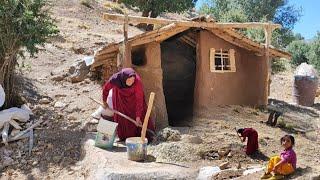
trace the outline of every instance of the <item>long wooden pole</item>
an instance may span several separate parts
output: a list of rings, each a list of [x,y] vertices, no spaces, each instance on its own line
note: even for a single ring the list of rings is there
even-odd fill
[[[128,116],[116,110],[106,107],[104,107],[116,114],[120,116],[121,116],[134,124],[138,127],[142,128],[142,125],[138,124],[135,120]],[[104,104],[99,101],[90,97],[87,97],[90,99],[100,105],[103,106],[103,105]],[[147,131],[153,134],[154,136],[155,134],[155,132],[149,129],[147,129]]]
[[[153,92],[151,92],[149,99],[147,111],[143,122],[143,125],[141,133],[141,139],[143,143],[145,142],[146,132],[148,124],[149,119],[153,105],[154,100],[155,96],[155,93]]]
[[[230,23],[210,22],[200,22],[192,21],[172,20],[160,18],[138,17],[140,16],[128,16],[128,21],[131,22],[141,23],[152,24],[161,24],[163,25],[170,24],[174,23],[180,26],[192,27],[205,28],[236,28],[234,29],[241,28],[263,28],[269,26],[273,28],[281,28],[281,24],[274,24],[257,22],[239,23]],[[126,19],[125,15],[104,13],[103,17],[104,19],[109,20],[122,22]]]
[[[270,94],[270,87],[271,71],[272,71],[271,68],[270,51],[270,47],[272,35],[272,26],[268,26],[264,28],[265,34],[265,54],[266,58],[267,74],[265,82],[265,105],[269,104],[268,103],[268,98]]]

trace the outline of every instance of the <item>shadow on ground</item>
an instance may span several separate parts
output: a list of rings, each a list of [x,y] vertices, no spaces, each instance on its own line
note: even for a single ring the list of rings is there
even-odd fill
[[[43,105],[39,105],[38,102],[43,96],[39,93],[37,89],[33,84],[31,80],[20,76],[18,81],[22,83],[21,88],[23,88],[23,94],[27,101],[31,106],[34,114],[30,120],[36,122],[43,119],[43,123],[34,130],[34,142],[31,156],[28,155],[29,143],[28,139],[18,141],[10,143],[8,146],[0,146],[0,151],[8,151],[12,152],[10,156],[14,161],[15,163],[3,169],[3,172],[10,172],[10,169],[18,170],[24,174],[30,179],[36,179],[50,172],[57,172],[57,170],[66,169],[68,170],[84,157],[81,141],[85,136],[85,131],[81,130],[79,122],[73,122],[66,119],[66,114],[63,109],[54,109],[51,104]],[[32,173],[35,168],[42,174],[34,174]]]

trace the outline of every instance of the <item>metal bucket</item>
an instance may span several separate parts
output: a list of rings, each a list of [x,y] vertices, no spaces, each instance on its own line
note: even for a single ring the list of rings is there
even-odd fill
[[[316,94],[316,91],[318,87],[318,79],[315,77],[305,76],[301,76],[298,75],[294,76],[293,95],[293,100],[295,104],[306,106],[312,106],[314,103],[315,98]]]
[[[146,138],[144,143],[142,143],[141,137],[131,137],[126,139],[127,153],[128,159],[134,161],[143,161],[146,159],[147,153],[147,145],[148,141]]]

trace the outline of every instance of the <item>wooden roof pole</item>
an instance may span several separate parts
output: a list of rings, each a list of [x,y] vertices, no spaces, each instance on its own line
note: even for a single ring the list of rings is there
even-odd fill
[[[128,16],[126,12],[123,20],[124,22],[123,26],[124,40],[122,46],[122,50],[121,48],[120,52],[122,56],[122,59],[120,59],[122,67],[131,67],[131,51],[130,44],[128,42]]]
[[[267,74],[265,82],[265,105],[269,104],[268,103],[268,98],[270,94],[271,75],[271,70],[272,72],[271,66],[270,51],[270,47],[272,35],[272,31],[274,30],[272,26],[267,26],[264,28],[265,34],[265,54],[266,58]]]
[[[281,28],[281,25],[279,24],[264,23],[258,22],[238,23],[230,23],[210,22],[203,22],[176,20],[172,20],[160,18],[138,17],[140,16],[128,16],[128,21],[131,22],[141,23],[154,24],[160,24],[165,25],[174,23],[180,26],[192,27],[205,28],[232,28],[236,29],[247,28],[267,28],[265,27],[270,26],[274,29],[279,28]],[[125,15],[104,13],[103,18],[107,20],[123,22],[125,18]]]

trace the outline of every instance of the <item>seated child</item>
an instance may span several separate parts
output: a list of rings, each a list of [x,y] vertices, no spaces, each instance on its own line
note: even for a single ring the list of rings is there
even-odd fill
[[[296,168],[296,164],[297,160],[296,155],[293,149],[293,145],[295,144],[295,140],[293,136],[291,135],[286,135],[282,137],[280,141],[282,146],[284,147],[284,149],[281,153],[280,156],[277,156],[271,157],[267,166],[267,172],[260,178],[263,179],[283,179],[284,175],[288,175],[293,173],[294,172]]]
[[[258,150],[258,134],[256,130],[252,128],[240,128],[242,129],[238,129],[237,132],[238,133],[243,137],[242,141],[245,142],[246,138],[247,136],[248,138],[246,150],[246,154],[249,155],[253,154],[254,153]]]

